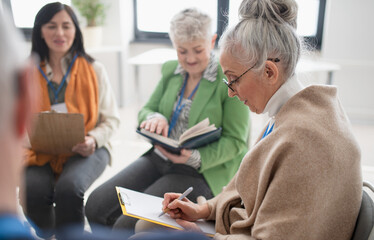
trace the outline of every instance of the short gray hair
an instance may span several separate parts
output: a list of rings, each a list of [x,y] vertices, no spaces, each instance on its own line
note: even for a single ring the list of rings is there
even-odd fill
[[[172,18],[170,28],[169,35],[172,42],[186,42],[203,39],[208,41],[213,35],[211,23],[212,21],[210,17],[206,14],[199,10],[195,8],[188,8],[178,13]]]
[[[10,110],[14,107],[13,102],[16,95],[18,86],[17,81],[18,75],[20,70],[24,64],[27,57],[27,53],[23,51],[24,42],[21,41],[20,33],[14,28],[13,23],[10,22],[6,9],[0,10],[0,74],[1,72],[0,79],[0,133],[3,129],[1,128],[7,127],[2,123],[6,122],[6,117],[9,117]]]
[[[239,60],[242,65],[255,65],[254,69],[260,70],[268,58],[280,58],[280,62],[283,67],[286,79],[293,75],[301,53],[302,43],[301,39],[297,36],[296,31],[297,23],[296,25],[298,6],[294,0],[243,0],[239,9],[239,18],[240,22],[235,26],[225,31],[219,42],[221,52],[227,52]]]

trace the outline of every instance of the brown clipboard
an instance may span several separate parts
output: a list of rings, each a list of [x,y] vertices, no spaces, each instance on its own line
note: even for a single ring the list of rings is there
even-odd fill
[[[72,147],[79,143],[84,142],[85,135],[83,114],[77,113],[60,113],[52,111],[53,112],[42,112],[35,114],[33,121],[33,126],[30,133],[30,142],[32,149],[37,152],[51,154],[70,154]]]

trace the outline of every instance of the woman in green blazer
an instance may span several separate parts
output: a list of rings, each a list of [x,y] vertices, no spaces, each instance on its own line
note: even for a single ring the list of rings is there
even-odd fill
[[[190,150],[183,149],[180,155],[173,154],[158,146],[153,147],[142,156],[94,191],[90,196],[86,205],[86,215],[90,223],[114,226],[118,228],[133,228],[136,220],[122,215],[114,187],[119,186],[161,197],[167,192],[182,192],[192,185],[194,189],[188,198],[194,201],[201,195],[208,199],[218,194],[234,175],[239,167],[241,160],[247,151],[249,127],[249,110],[236,98],[229,98],[226,85],[222,81],[224,75],[218,62],[213,53],[216,35],[211,33],[210,29],[211,21],[207,15],[195,9],[188,9],[174,16],[171,25],[170,34],[173,44],[177,51],[178,61],[168,61],[162,67],[162,77],[151,97],[139,113],[138,118],[141,128],[176,139],[186,130],[206,118],[217,127],[222,127],[222,134],[219,140],[199,148]]]

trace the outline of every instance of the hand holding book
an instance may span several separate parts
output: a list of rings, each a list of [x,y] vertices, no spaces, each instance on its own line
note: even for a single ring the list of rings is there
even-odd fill
[[[169,125],[167,119],[160,114],[158,114],[162,116],[159,116],[153,117],[144,121],[140,124],[140,128],[152,132],[159,134],[160,134],[163,136],[167,137]]]
[[[183,133],[178,140],[171,139],[155,133],[150,132],[139,127],[136,132],[143,136],[154,145],[159,145],[161,146],[170,152],[175,153],[179,153],[183,149],[195,149],[203,146],[219,139],[222,129],[220,128],[215,128],[214,124],[210,124],[208,117]]]

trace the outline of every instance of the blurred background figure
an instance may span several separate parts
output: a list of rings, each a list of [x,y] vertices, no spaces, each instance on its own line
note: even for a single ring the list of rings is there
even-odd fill
[[[37,97],[40,100],[36,111],[48,111],[52,109],[63,112],[83,114],[86,134],[85,141],[73,147],[72,151],[76,154],[71,156],[42,154],[29,149],[26,150],[26,158],[27,166],[25,175],[25,195],[23,205],[25,214],[36,226],[38,235],[45,237],[53,235],[55,228],[65,227],[72,224],[76,226],[80,224],[82,232],[84,225],[84,194],[88,188],[101,174],[110,160],[110,146],[109,141],[114,132],[118,129],[120,120],[115,100],[109,82],[107,74],[102,64],[96,61],[86,53],[83,44],[82,34],[78,24],[77,18],[72,9],[67,5],[56,2],[45,5],[40,9],[35,18],[32,36],[32,54],[36,54],[40,59],[37,68],[38,76],[34,81],[41,90]]]

